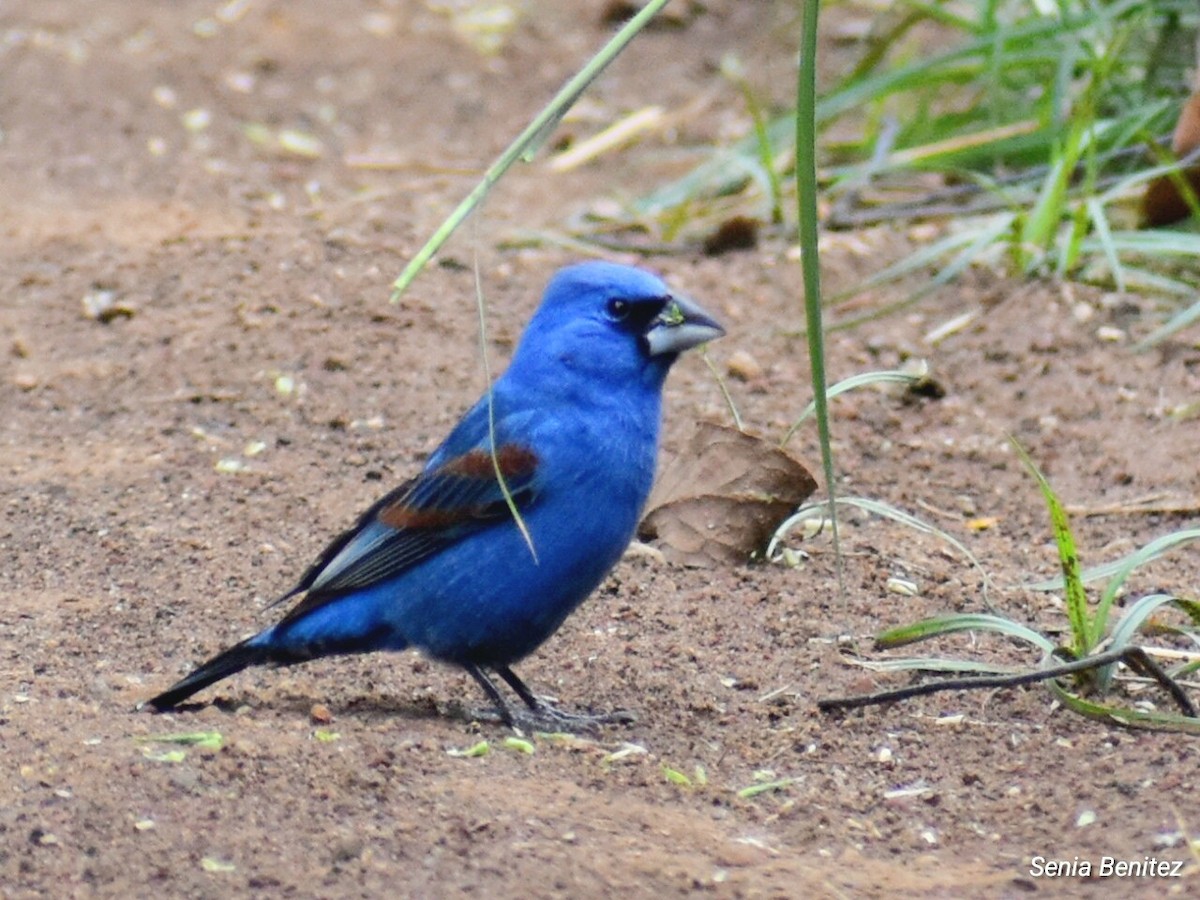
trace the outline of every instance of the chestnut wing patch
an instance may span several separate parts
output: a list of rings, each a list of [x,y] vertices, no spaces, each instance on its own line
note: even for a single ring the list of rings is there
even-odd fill
[[[499,448],[494,461],[488,450],[476,449],[448,461],[437,469],[418,478],[407,493],[379,510],[377,516],[378,522],[395,529],[435,530],[455,527],[465,520],[493,518],[495,514],[508,511],[495,471],[498,466],[511,495],[527,489],[536,471],[537,459],[531,450],[510,443]]]
[[[307,596],[285,618],[291,619],[344,594],[367,587],[397,575],[445,547],[482,527],[511,515],[495,471],[497,463],[518,510],[527,506],[536,494],[537,457],[529,448],[509,443],[498,448],[495,463],[488,449],[475,449],[451,459],[393,490],[368,510],[351,529],[334,540],[285,599],[307,591]]]

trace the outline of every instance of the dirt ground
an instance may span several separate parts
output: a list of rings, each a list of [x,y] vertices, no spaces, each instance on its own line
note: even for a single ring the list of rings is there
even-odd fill
[[[678,21],[640,37],[551,142],[584,137],[648,103],[664,108],[669,124],[634,146],[562,174],[541,159],[515,171],[399,305],[387,305],[388,283],[494,156],[607,33],[598,3],[528,0],[498,54],[483,56],[432,2],[28,2],[0,5],[0,401],[4,495],[0,534],[0,896],[728,896],[763,897],[1196,895],[1194,862],[1177,878],[1034,878],[1032,858],[1191,860],[1185,835],[1200,833],[1200,748],[1193,737],[1127,731],[1057,709],[1044,689],[946,695],[839,717],[819,713],[816,699],[905,683],[853,664],[878,629],[946,610],[983,610],[979,573],[943,544],[864,514],[845,519],[845,595],[840,594],[828,537],[806,540],[804,564],[684,567],[634,554],[519,672],[568,706],[635,709],[639,721],[581,740],[534,739],[534,754],[505,745],[505,730],[469,720],[481,697],[466,676],[406,653],[248,672],[202,695],[206,705],[163,717],[131,710],[210,654],[271,621],[264,608],[365,505],[414,470],[481,388],[471,263],[477,255],[492,314],[491,356],[501,366],[550,273],[579,252],[547,238],[595,204],[626,201],[688,168],[711,142],[747,129],[744,103],[716,67],[732,51],[765,96],[785,97],[793,82],[793,3],[680,3]],[[1200,356],[1194,332],[1143,355],[1128,349],[1165,314],[1154,300],[980,274],[910,310],[830,337],[832,378],[926,358],[947,394],[937,401],[866,389],[834,401],[840,491],[887,501],[933,521],[967,544],[993,578],[992,600],[1003,613],[1053,633],[1066,621],[1058,597],[1021,588],[1057,568],[1043,504],[1004,439],[1018,436],[1073,507],[1085,565],[1112,559],[1158,535],[1195,524],[1197,418],[1175,415],[1200,395]],[[749,428],[777,438],[809,399],[796,261],[783,240],[768,237],[756,249],[713,257],[687,251],[645,260],[724,319],[730,334],[709,352],[719,371],[735,353],[750,354],[763,372],[729,387]],[[669,461],[700,419],[730,420],[718,386],[700,358],[690,357],[671,375],[663,455]],[[828,290],[859,281],[908,245],[905,227],[828,238]],[[1140,571],[1130,591],[1196,594],[1195,554],[1182,551]],[[940,644],[955,655],[1033,663],[1031,653],[991,638]],[[144,742],[152,734],[219,731],[221,748]],[[964,310],[978,316],[935,346],[925,336]],[[814,431],[802,429],[790,449],[817,471]],[[1140,502],[1192,513],[1113,512]],[[893,575],[916,582],[915,597],[887,590]],[[749,798],[737,792],[765,780],[782,784]],[[487,739],[486,756],[452,755]]]

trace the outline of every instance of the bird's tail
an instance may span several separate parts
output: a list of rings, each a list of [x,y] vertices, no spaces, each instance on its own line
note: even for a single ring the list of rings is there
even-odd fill
[[[273,662],[283,662],[269,647],[251,645],[252,638],[222,652],[201,666],[167,690],[139,705],[138,710],[148,706],[159,712],[174,708],[191,696],[208,686],[252,666]]]

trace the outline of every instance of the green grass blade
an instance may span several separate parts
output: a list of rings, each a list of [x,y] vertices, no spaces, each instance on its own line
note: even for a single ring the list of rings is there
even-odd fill
[[[935,0],[902,0],[887,25],[874,30],[847,76],[813,104],[811,120],[823,127],[838,117],[858,116],[864,126],[832,147],[833,165],[824,172],[834,191],[858,192],[865,183],[879,186],[884,194],[905,191],[910,199],[894,201],[896,216],[976,217],[1007,207],[1016,218],[938,273],[941,284],[984,255],[997,259],[997,250],[1008,250],[1011,266],[1089,280],[1108,273],[1123,291],[1146,287],[1181,295],[1200,286],[1179,270],[1178,255],[1190,256],[1197,236],[1114,231],[1115,223],[1128,220],[1143,182],[1170,172],[1180,178],[1181,162],[1147,168],[1139,151],[1171,128],[1179,106],[1178,90],[1145,78],[1146,69],[1159,63],[1147,32],[1161,27],[1162,15],[1183,16],[1194,28],[1195,6],[1176,0],[1153,5],[1141,0],[1095,3],[1012,4],[991,0],[949,8]],[[746,191],[743,203],[774,202],[777,192],[769,179],[802,136],[782,118],[765,125],[752,108],[753,133],[732,148],[712,154],[692,172],[644,200],[640,208],[674,220],[693,215],[698,206],[729,193],[742,192],[752,179],[763,191]],[[987,193],[936,192],[924,203],[912,195],[922,190],[920,170],[976,179]],[[940,46],[924,46],[911,30],[926,22],[938,22]],[[902,309],[928,292],[922,291],[889,308],[826,329],[847,327]],[[918,255],[870,282],[877,285],[924,264]],[[887,154],[875,154],[884,122],[899,117]],[[1140,255],[1170,266],[1166,276],[1133,268]],[[1200,320],[1199,307],[1185,311],[1163,334]],[[953,236],[942,250],[948,254],[973,242]],[[870,213],[851,204],[849,222],[859,213]],[[950,204],[966,199],[958,216]],[[1169,155],[1161,147],[1156,156],[1165,163]]]
[[[981,255],[994,246],[1001,235],[1012,227],[1017,218],[1015,214],[1003,214],[995,217],[979,230],[969,232],[966,236],[970,240],[962,240],[939,242],[938,247],[948,247],[966,243],[956,256],[927,283],[907,297],[853,318],[841,320],[833,325],[833,329],[841,330],[855,327],[865,322],[894,313],[916,302],[957,277]],[[855,295],[872,284],[882,283],[884,276],[900,267],[909,268],[907,260],[877,277],[870,279],[860,288],[854,290]],[[956,239],[964,236],[954,235]]]
[[[1188,617],[1192,626],[1196,627],[1200,627],[1200,601],[1183,598],[1176,598],[1175,605],[1185,613]]]
[[[1116,560],[1083,570],[1080,574],[1081,581],[1087,583],[1120,575],[1122,583],[1131,572],[1163,555],[1175,547],[1200,539],[1200,528],[1180,530],[1154,539],[1131,553]],[[1061,576],[1057,578],[1023,585],[1026,589],[1038,591],[1057,591],[1063,589],[1064,583]]]
[[[1090,197],[1085,201],[1089,217],[1095,229],[1096,236],[1112,273],[1117,290],[1123,293],[1127,290],[1124,269],[1121,263],[1103,207],[1095,197]]]
[[[898,370],[881,370],[851,376],[835,384],[828,389],[827,396],[829,400],[845,392],[873,384],[892,383],[910,386],[919,382],[928,377],[927,373],[909,372]],[[796,420],[788,429],[778,444],[783,448],[806,419],[813,415],[817,407],[814,399],[805,407]]]
[[[497,454],[493,390],[488,352],[486,306],[478,264],[475,259],[474,271],[481,359],[487,400],[488,433],[489,449],[494,472],[506,504],[531,554],[534,563],[538,564],[538,554],[530,532],[510,490]]]
[[[1128,289],[1134,293],[1171,295],[1190,299],[1196,296],[1197,290],[1196,284],[1191,283],[1126,263],[1123,268]],[[1132,346],[1135,352],[1146,349],[1151,343],[1153,335]],[[1169,335],[1163,334],[1158,339]]]
[[[974,40],[941,55],[923,56],[914,63],[867,77],[837,90],[823,99],[820,110],[821,118],[828,119],[855,108],[868,105],[894,93],[925,88],[933,84],[952,84],[972,81],[989,68],[998,43],[1005,70],[1026,69],[1037,63],[1053,63],[1060,59],[1052,40],[1054,35],[1069,27],[1070,20],[1061,22],[1041,20],[1026,23]],[[1123,6],[1131,5],[1136,0],[1129,0]]]
[[[1110,639],[1111,649],[1117,650],[1130,645],[1138,632],[1154,612],[1163,606],[1174,602],[1175,597],[1165,594],[1151,594],[1136,601],[1124,614],[1114,628]],[[1115,664],[1098,669],[1096,687],[1101,696],[1108,691],[1116,669]]]
[[[807,340],[810,356],[811,384],[816,403],[816,413],[823,468],[829,502],[833,543],[840,585],[843,579],[836,511],[836,483],[828,407],[828,389],[825,364],[818,240],[816,155],[815,84],[818,27],[820,0],[810,0],[804,4],[801,22],[800,59],[797,76],[797,105],[795,120],[796,163],[795,168],[798,214],[798,233],[802,263]]]
[[[1182,231],[1162,229],[1141,231],[1116,231],[1111,233],[1111,241],[1122,252],[1148,257],[1169,258],[1181,256],[1188,257],[1200,256],[1200,234]],[[1083,242],[1083,247],[1088,250],[1099,251],[1103,249],[1094,237]]]
[[[1148,560],[1177,546],[1190,542],[1200,536],[1200,530],[1191,530],[1172,533],[1152,542],[1145,547],[1126,558],[1106,585],[1096,610],[1096,626],[1097,640],[1103,636],[1107,617],[1120,589],[1133,571]]]
[[[669,0],[651,0],[648,4],[625,24],[593,58],[571,79],[560,90],[487,170],[479,183],[442,224],[416,254],[393,284],[390,302],[396,302],[410,283],[455,230],[484,199],[494,186],[513,164],[536,150],[552,130],[590,85]]]
[[[890,519],[913,529],[933,536],[950,545],[969,561],[972,566],[978,571],[981,577],[983,601],[986,607],[992,608],[987,596],[991,585],[991,578],[976,557],[967,546],[949,533],[891,505],[866,498],[853,497],[846,498],[845,502],[871,513]]]
[[[1018,248],[1027,270],[1038,261],[1040,254],[1027,256],[1032,250],[1041,251],[1048,249],[1053,235],[1063,215],[1068,182],[1075,167],[1077,156],[1065,150],[1053,163],[1050,171],[1044,181],[1037,202],[1024,218]]]
[[[783,223],[783,194],[781,182],[775,167],[774,152],[768,125],[760,103],[753,87],[747,79],[740,61],[732,55],[728,55],[721,61],[721,71],[740,91],[752,122],[756,139],[759,166],[767,179],[766,191],[770,199],[770,220],[777,225]]]
[[[758,167],[760,135],[752,134],[726,149],[719,150],[689,173],[651,193],[634,204],[634,209],[639,216],[656,217],[671,209],[679,207],[698,199],[723,195],[730,192]],[[796,127],[794,118],[781,118],[767,125],[766,137],[772,148],[791,143]]]
[[[1200,300],[1174,314],[1161,326],[1133,347],[1134,351],[1142,351],[1174,335],[1181,330],[1200,320]]]
[[[1009,666],[974,660],[963,660],[946,658],[910,657],[906,658],[865,661],[856,661],[857,665],[872,671],[884,672],[907,671],[919,671],[964,674],[999,675],[1014,675],[1027,671],[1026,667]]]
[[[1164,605],[1178,605],[1177,598],[1169,594],[1155,593],[1140,598],[1127,609],[1113,629],[1110,641],[1112,649],[1118,649],[1131,645],[1136,634],[1146,623],[1150,616]]]
[[[1064,705],[1078,713],[1104,722],[1115,723],[1128,727],[1150,730],[1171,731],[1200,735],[1200,719],[1189,717],[1174,713],[1151,712],[1099,703],[1086,699],[1066,689],[1057,681],[1051,680],[1049,684],[1051,690]]]
[[[837,506],[850,506],[881,517],[890,519],[913,530],[939,538],[950,545],[963,555],[979,573],[981,577],[983,600],[985,606],[990,609],[991,605],[988,596],[991,585],[991,578],[973,553],[961,542],[949,533],[889,504],[863,497],[850,496],[837,498]],[[828,508],[827,503],[816,503],[802,506],[777,528],[768,544],[765,557],[775,560],[777,550],[788,534],[797,524]]]
[[[699,349],[700,355],[713,377],[731,414],[734,424],[738,431],[745,431],[744,424],[739,411],[729,390],[726,379],[708,354],[706,345],[702,345]]]
[[[934,637],[965,631],[987,631],[1011,637],[1033,645],[1049,655],[1056,649],[1054,643],[1040,633],[1015,621],[998,616],[985,614],[955,614],[934,617],[887,630],[876,637],[876,644],[879,649],[891,649]]]
[[[1077,658],[1085,657],[1100,639],[1101,635],[1094,633],[1092,620],[1089,614],[1086,595],[1081,577],[1077,550],[1066,511],[1048,481],[1032,459],[1015,439],[1009,438],[1027,468],[1037,481],[1049,512],[1062,571],[1066,606],[1072,635],[1072,643],[1070,648]]]
[[[927,267],[952,252],[964,247],[995,242],[995,235],[1011,228],[1012,216],[1000,216],[1005,220],[1000,228],[989,228],[985,225],[978,229],[966,229],[954,232],[924,247],[920,248],[897,262],[876,273],[854,287],[831,298],[835,304],[858,296],[865,291],[899,279],[913,272]]]

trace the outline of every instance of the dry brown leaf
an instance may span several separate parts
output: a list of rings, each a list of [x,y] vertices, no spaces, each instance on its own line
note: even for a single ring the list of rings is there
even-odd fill
[[[1148,183],[1142,199],[1143,227],[1162,227],[1189,218],[1192,213],[1190,206],[1170,176],[1161,176]],[[1192,94],[1184,105],[1172,137],[1172,151],[1177,158],[1186,157],[1200,146],[1200,90]],[[1183,170],[1182,175],[1195,193],[1200,194],[1200,166],[1193,166]]]
[[[703,250],[707,255],[715,256],[733,251],[753,249],[758,245],[759,223],[756,219],[738,215],[725,220],[710,234],[704,239]]]
[[[817,484],[806,468],[774,444],[726,426],[708,422],[700,423],[686,447],[669,465],[652,493],[638,536],[657,542],[668,560],[692,566],[747,562],[753,552],[762,550],[777,526],[814,492]]]

